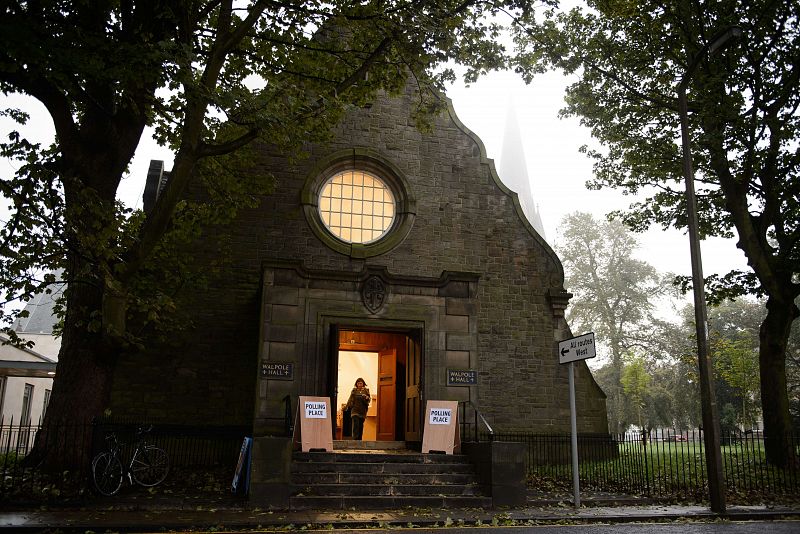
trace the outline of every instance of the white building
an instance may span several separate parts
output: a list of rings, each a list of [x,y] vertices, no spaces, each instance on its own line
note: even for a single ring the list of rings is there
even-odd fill
[[[53,330],[57,320],[53,314],[53,304],[63,291],[63,283],[53,284],[50,293],[42,293],[35,296],[26,306],[28,317],[21,318],[14,324],[14,329],[21,339],[35,343],[32,348],[22,348],[9,345],[6,337],[0,336],[0,407],[0,417],[3,425],[15,424],[36,425],[41,421],[48,405],[60,347],[60,339],[53,336]]]

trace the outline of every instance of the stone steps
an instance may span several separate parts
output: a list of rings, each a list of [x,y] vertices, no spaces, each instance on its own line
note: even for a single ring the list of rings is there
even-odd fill
[[[371,441],[349,440],[333,440],[333,446],[334,450],[356,450],[360,451],[377,450],[384,450],[403,451],[407,450],[407,444],[403,441]]]
[[[307,496],[431,496],[471,496],[483,494],[483,489],[476,485],[466,484],[441,484],[435,485],[413,484],[351,484],[345,483],[323,484],[318,483],[304,487],[298,495]]]
[[[332,452],[294,453],[292,463],[290,508],[294,510],[324,509],[359,510],[391,509],[401,507],[461,507],[490,508],[492,501],[487,488],[477,483],[475,471],[466,456],[425,454],[404,450],[336,450]]]
[[[465,455],[425,454],[406,451],[399,453],[381,452],[337,452],[295,452],[292,459],[296,463],[308,463],[312,464],[327,463],[382,463],[389,464],[393,463],[410,464],[449,465],[470,465]]]
[[[382,463],[358,462],[351,463],[343,462],[295,462],[293,466],[293,472],[297,474],[319,474],[338,473],[387,475],[410,474],[410,469],[408,463]],[[474,474],[474,469],[473,465],[453,463],[449,464],[436,463],[422,464],[414,464],[413,473],[422,475],[442,473],[442,465],[447,467],[446,474]]]
[[[443,508],[447,509],[464,508],[475,508],[490,509],[492,505],[492,497],[466,496],[406,496],[326,496],[290,497],[291,510],[351,510],[355,511],[376,510],[387,510],[409,508]]]

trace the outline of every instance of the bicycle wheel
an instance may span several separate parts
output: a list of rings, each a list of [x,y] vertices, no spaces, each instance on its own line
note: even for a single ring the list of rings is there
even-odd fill
[[[118,492],[122,484],[123,476],[123,466],[118,456],[109,452],[103,452],[96,455],[92,462],[92,476],[94,485],[98,492],[106,496],[111,496]]]
[[[132,477],[134,481],[143,486],[154,486],[160,483],[167,477],[169,470],[169,459],[167,453],[162,449],[151,445],[147,445],[137,449],[131,462],[130,471]]]

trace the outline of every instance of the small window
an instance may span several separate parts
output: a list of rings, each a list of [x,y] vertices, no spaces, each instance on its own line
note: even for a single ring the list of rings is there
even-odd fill
[[[51,393],[51,390],[47,389],[46,389],[44,393],[44,399],[41,418],[44,419],[47,409],[49,405]]]
[[[22,408],[20,420],[20,424],[27,425],[31,423],[31,412],[34,386],[30,384],[25,384],[23,394],[22,404]]]
[[[349,243],[368,244],[381,239],[391,228],[396,213],[395,198],[388,186],[378,177],[360,170],[347,170],[336,174],[327,180],[320,191],[319,207],[320,217],[327,228],[338,238]]]
[[[2,417],[4,405],[5,396],[6,388],[6,378],[1,376],[0,377],[0,417]]]

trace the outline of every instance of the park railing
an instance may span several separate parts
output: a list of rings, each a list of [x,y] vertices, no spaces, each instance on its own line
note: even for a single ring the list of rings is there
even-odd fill
[[[169,454],[171,468],[229,468],[232,474],[238,458],[243,437],[252,433],[249,426],[209,426],[169,424],[138,420],[95,420],[90,422],[50,425],[15,424],[13,420],[6,422],[0,420],[0,498],[11,496],[56,496],[78,495],[87,489],[90,462],[96,453],[105,448],[105,435],[110,432],[115,432],[122,442],[133,441],[137,427],[153,426],[146,440],[164,449]],[[52,469],[53,464],[59,466],[58,470]],[[59,462],[51,462],[55,457]]]
[[[700,501],[708,498],[704,445],[701,431],[670,431],[659,434],[659,438],[643,440],[640,436],[632,434],[622,436],[600,435],[578,435],[580,483],[582,488],[642,495],[655,498],[682,498]],[[731,501],[797,495],[800,491],[800,468],[795,464],[787,468],[777,468],[766,461],[763,435],[757,432],[728,434],[721,439],[722,458],[727,493]],[[535,488],[537,484],[558,485],[569,488],[572,482],[570,434],[541,434],[495,431],[494,436],[495,441],[521,442],[527,444],[527,469],[530,485]],[[791,445],[800,459],[800,438],[793,436]]]

